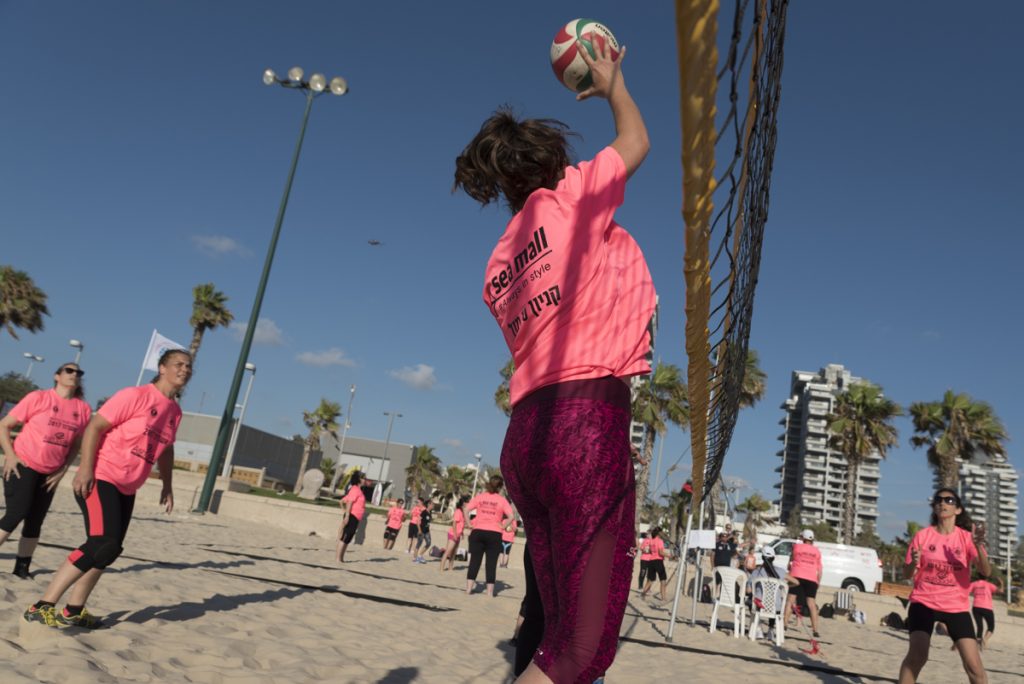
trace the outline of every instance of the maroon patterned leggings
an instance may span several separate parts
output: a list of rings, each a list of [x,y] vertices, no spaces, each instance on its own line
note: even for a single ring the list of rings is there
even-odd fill
[[[628,439],[630,408],[629,388],[620,380],[611,377],[555,384],[530,394],[515,406],[503,445],[501,467],[510,494],[523,519],[544,618],[543,636],[532,659],[556,684],[589,683],[603,675],[613,661],[631,582],[633,562],[628,554],[634,535],[635,489]],[[523,603],[535,601],[529,594]]]

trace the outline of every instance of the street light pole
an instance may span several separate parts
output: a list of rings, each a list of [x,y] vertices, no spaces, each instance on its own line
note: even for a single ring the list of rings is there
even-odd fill
[[[479,476],[480,472],[480,467],[482,456],[479,452],[474,455],[477,463],[476,466],[476,471],[474,476],[473,491],[471,498],[475,497],[477,489]]]
[[[27,370],[25,374],[25,379],[29,381],[34,362],[40,362],[40,363],[45,361],[44,357],[39,356],[31,353],[26,352],[22,354],[25,358],[29,359]]]
[[[402,413],[384,412],[384,416],[388,416],[388,424],[384,450],[384,456],[378,474],[378,481],[381,479],[383,471],[384,461],[390,463],[388,460],[388,450],[393,422],[396,417],[403,417]]]
[[[256,370],[256,366],[251,363],[247,363],[244,367],[251,372],[251,374],[243,400],[237,422],[235,422],[231,437],[223,470],[221,474],[222,477],[230,477],[234,453],[238,437],[244,418],[247,406],[252,389]]]
[[[350,387],[350,398],[348,404],[342,436],[338,450],[338,461],[335,468],[335,472],[330,485],[330,492],[334,492],[338,482],[343,475],[341,459],[343,457],[347,433],[351,426],[351,416],[352,406],[357,385],[353,384]]]
[[[84,344],[76,339],[72,339],[69,341],[69,345],[77,350],[74,362],[77,366],[79,364],[82,353],[84,349]]]
[[[325,76],[314,73],[309,82],[303,81],[303,70],[295,66],[289,71],[288,80],[281,79],[269,68],[264,73],[263,80],[266,85],[280,84],[284,87],[302,90],[307,98],[299,134],[264,264],[233,377],[211,456],[209,467],[195,512],[204,514],[209,506],[218,472],[225,453],[241,383],[259,316],[296,169],[302,146],[313,101],[327,86]],[[339,76],[330,81],[330,91],[336,95],[344,95],[348,90],[346,81]]]

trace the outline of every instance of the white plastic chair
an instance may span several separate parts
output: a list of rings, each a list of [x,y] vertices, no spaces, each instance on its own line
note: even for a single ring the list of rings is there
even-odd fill
[[[749,634],[749,639],[755,642],[760,620],[765,619],[767,624],[767,619],[774,619],[774,644],[781,647],[784,641],[784,613],[788,587],[785,581],[773,578],[761,577],[754,580],[752,586],[752,595],[756,599],[753,604]],[[757,607],[759,601],[762,607]]]
[[[853,592],[848,589],[842,589],[836,592],[833,604],[836,614],[842,615],[846,615],[855,609]]]
[[[719,591],[714,603],[710,624],[709,632],[713,634],[716,630],[719,608],[733,608],[733,636],[738,638],[745,630],[746,607],[743,600],[747,578],[743,571],[725,566],[714,567],[714,573],[721,578]]]

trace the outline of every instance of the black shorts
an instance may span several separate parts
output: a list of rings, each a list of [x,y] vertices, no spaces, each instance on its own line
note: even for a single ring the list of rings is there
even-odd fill
[[[386,527],[384,533],[384,540],[396,540],[399,530],[399,529],[394,528]]]
[[[797,578],[799,584],[794,587],[790,587],[788,593],[802,599],[815,599],[819,585],[818,583],[807,579]]]
[[[940,621],[944,624],[951,639],[955,642],[964,638],[976,639],[972,615],[967,611],[956,613],[938,611],[916,602],[910,602],[908,610],[908,616],[906,622],[908,632],[922,631],[930,635],[933,633],[935,623]]]
[[[648,580],[652,581],[656,575],[660,581],[667,581],[667,574],[664,563],[662,559],[648,561],[647,578]]]
[[[984,635],[985,631],[994,633],[995,624],[994,613],[992,609],[988,609],[976,607],[972,607],[972,613],[975,619],[976,625],[976,632],[978,639]]]
[[[416,524],[410,523],[408,529],[408,539],[416,539],[419,535],[419,526]]]
[[[350,515],[342,533],[341,541],[347,544],[351,542],[355,535],[361,520],[353,515]]]

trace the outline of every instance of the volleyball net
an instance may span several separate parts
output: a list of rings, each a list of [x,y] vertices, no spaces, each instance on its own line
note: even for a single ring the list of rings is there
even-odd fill
[[[783,48],[788,0],[734,0],[732,17],[720,21],[718,0],[676,0],[676,13],[681,102],[684,231],[685,235],[686,331],[693,487],[696,506],[710,490],[720,474],[739,411],[765,223],[767,219],[783,61]]]

